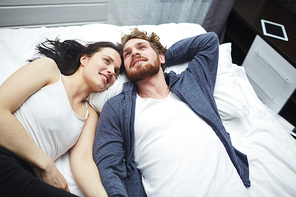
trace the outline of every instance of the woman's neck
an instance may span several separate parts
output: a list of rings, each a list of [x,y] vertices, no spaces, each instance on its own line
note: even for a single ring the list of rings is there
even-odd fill
[[[88,87],[84,84],[82,79],[80,79],[78,75],[74,74],[73,75],[67,76],[62,75],[62,80],[67,93],[69,99],[71,103],[81,103],[90,93],[90,91]]]

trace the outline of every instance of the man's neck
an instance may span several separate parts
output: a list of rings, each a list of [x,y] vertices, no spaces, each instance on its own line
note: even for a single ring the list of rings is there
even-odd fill
[[[165,98],[169,95],[170,91],[168,86],[166,83],[163,72],[159,72],[158,74],[152,77],[137,82],[138,92],[137,92],[140,97],[144,99],[151,98],[157,99],[161,99]]]

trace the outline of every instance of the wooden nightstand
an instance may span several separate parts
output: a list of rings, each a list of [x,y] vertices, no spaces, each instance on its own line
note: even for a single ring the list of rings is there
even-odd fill
[[[296,127],[296,38],[296,15],[285,9],[274,0],[237,0],[228,19],[224,42],[232,42],[233,46],[232,51],[233,62],[237,64],[245,67],[248,77],[258,96],[264,103],[291,123]],[[262,32],[261,19],[263,19],[284,25],[289,39],[289,41],[285,41],[270,37],[264,36]]]

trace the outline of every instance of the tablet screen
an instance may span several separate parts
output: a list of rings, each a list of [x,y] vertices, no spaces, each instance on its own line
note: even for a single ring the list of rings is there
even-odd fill
[[[263,33],[264,35],[279,39],[283,40],[288,41],[288,38],[286,33],[285,28],[283,25],[269,21],[265,20],[262,19],[261,21]]]
[[[266,32],[270,34],[271,34],[282,37],[283,39],[284,35],[282,29],[280,26],[272,25],[274,24],[265,23]]]

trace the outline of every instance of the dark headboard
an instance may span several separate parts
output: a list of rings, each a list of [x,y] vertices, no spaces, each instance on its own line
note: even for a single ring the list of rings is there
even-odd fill
[[[296,16],[296,0],[276,0],[277,2],[281,4],[281,5],[289,11],[295,14],[295,18]]]

